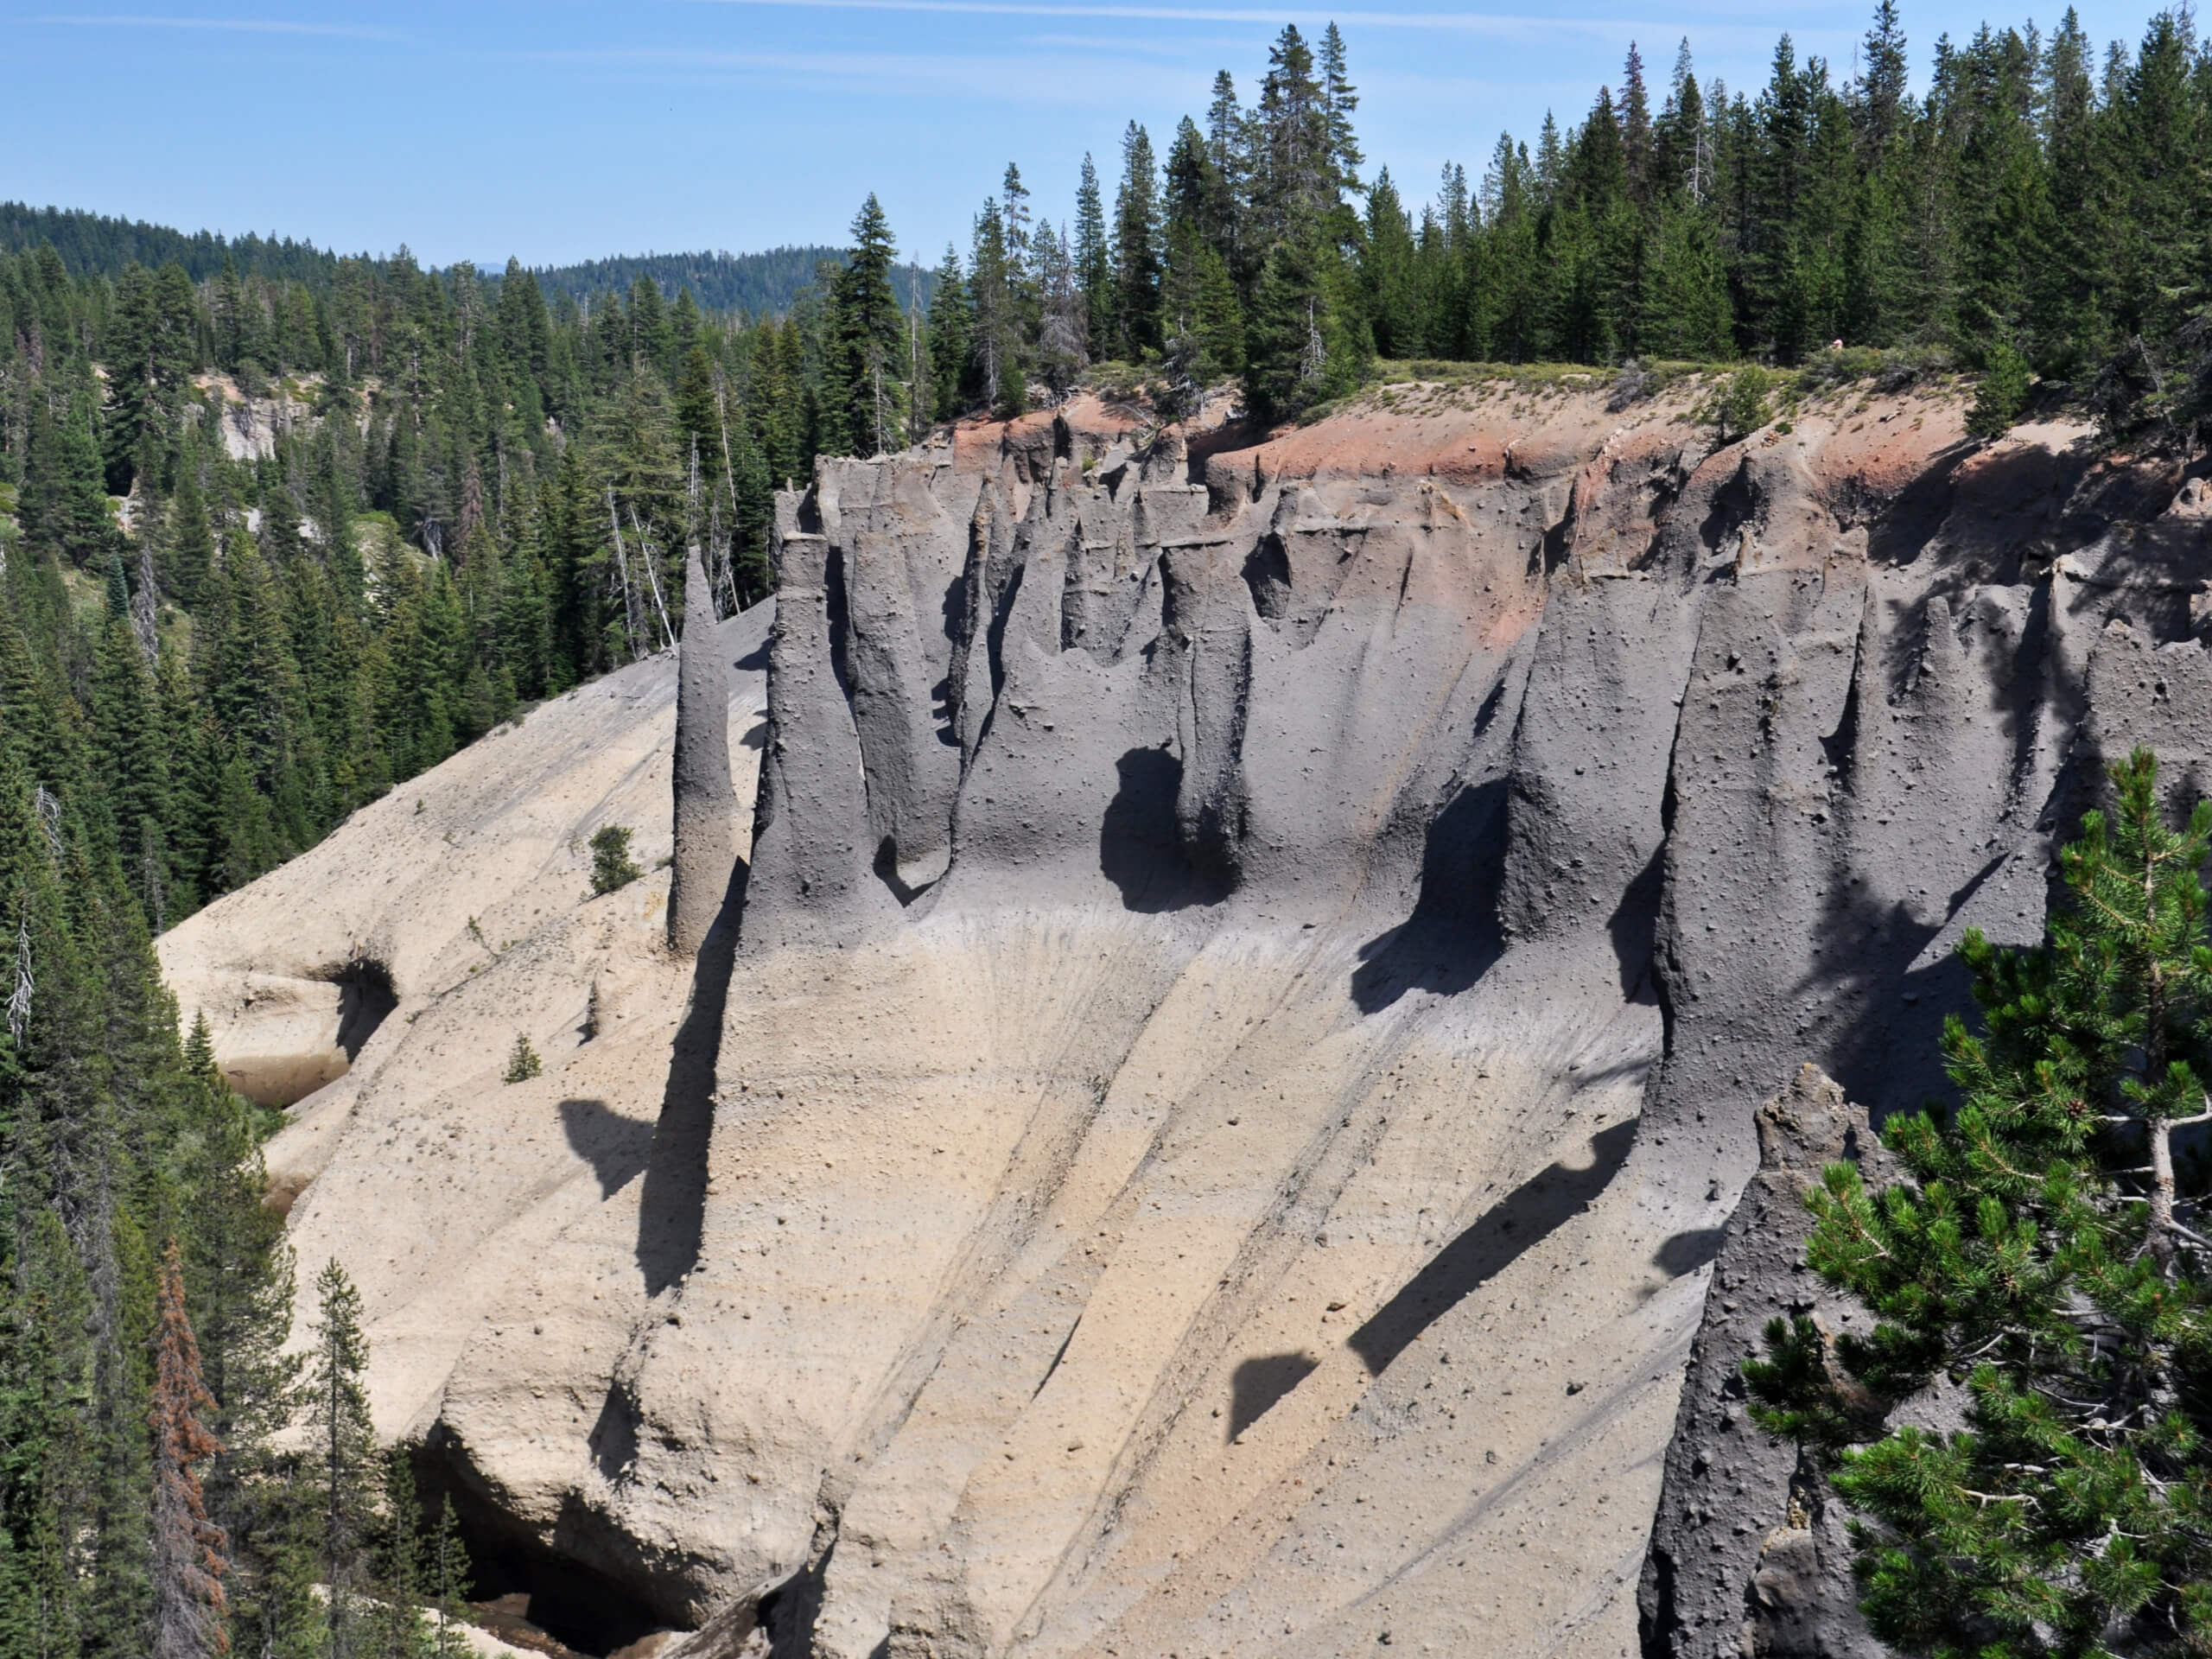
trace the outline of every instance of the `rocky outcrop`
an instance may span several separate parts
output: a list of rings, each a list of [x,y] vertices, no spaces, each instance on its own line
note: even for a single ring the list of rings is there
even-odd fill
[[[688,549],[683,642],[678,648],[678,683],[671,774],[673,831],[668,915],[669,948],[680,957],[695,956],[722,909],[735,865],[736,810],[728,744],[728,649],[715,618],[713,596],[696,543]]]
[[[1878,1118],[1941,1087],[1934,1036],[1964,994],[1950,946],[1970,924],[2002,942],[2039,931],[2050,840],[2092,790],[2101,751],[2151,740],[2196,779],[2212,691],[2202,645],[2204,515],[2177,473],[2095,457],[2068,428],[1969,444],[1954,396],[1844,389],[1730,446],[1689,418],[1699,388],[1612,410],[1602,386],[1406,387],[1280,435],[1161,433],[1090,400],[877,461],[829,461],[777,507],[778,592],[749,868],[734,948],[663,986],[648,1045],[578,1044],[559,1081],[468,1099],[440,1074],[459,1029],[425,1012],[329,1135],[337,1153],[295,1212],[303,1250],[344,1249],[370,1303],[379,1422],[424,1433],[484,1537],[643,1624],[704,1625],[781,1654],[868,1655],[1624,1653],[1677,1417],[1722,1386],[1716,1336],[1681,1404],[1723,1230],[1759,1162],[1758,1111],[1813,1061]],[[1787,1503],[1725,1547],[1728,1631],[1833,1560],[1786,1538]],[[530,1218],[493,1300],[439,1280],[469,1205]],[[572,982],[576,918],[548,930],[499,994]],[[517,1137],[550,1106],[601,1179],[519,1157]],[[407,1182],[392,1166],[496,1134],[481,1181]],[[1652,1629],[1721,1630],[1678,1599],[1709,1569],[1650,1586]],[[1740,1478],[1761,1503],[1787,1451],[1762,1446]],[[200,935],[230,937],[262,912],[251,890]]]
[[[1770,1321],[1809,1316],[1828,1338],[1870,1327],[1863,1310],[1830,1291],[1803,1267],[1803,1248],[1813,1222],[1803,1198],[1830,1164],[1854,1161],[1875,1185],[1894,1178],[1888,1156],[1839,1085],[1809,1064],[1756,1116],[1761,1160],[1726,1227],[1688,1364],[1639,1595],[1643,1654],[1659,1659],[1879,1659],[1887,1650],[1867,1632],[1859,1613],[1845,1519],[1811,1464],[1752,1422],[1742,1366],[1765,1353],[1764,1334]]]

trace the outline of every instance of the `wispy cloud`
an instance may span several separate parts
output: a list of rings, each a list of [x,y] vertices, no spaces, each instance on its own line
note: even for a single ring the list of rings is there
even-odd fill
[[[887,94],[979,99],[1016,105],[1121,106],[1158,86],[1158,64],[1096,51],[976,55],[906,52],[820,52],[732,51],[696,47],[613,47],[527,50],[503,54],[513,60],[613,73],[616,78],[667,85],[700,85],[766,79],[838,87],[866,87]]]
[[[177,16],[89,14],[40,16],[25,20],[33,24],[73,27],[225,32],[397,41],[405,38],[395,31],[364,25],[303,22],[283,19],[201,17]]]
[[[1155,39],[1133,34],[1105,34],[1086,35],[1047,32],[1021,36],[1026,45],[1090,52],[1103,51],[1133,56],[1183,60],[1211,53],[1248,51],[1252,44],[1248,37],[1219,35],[1182,35]]]
[[[1289,22],[1316,30],[1332,22],[1343,26],[1435,32],[1535,45],[1570,38],[1617,44],[1631,38],[1669,41],[1685,31],[1682,21],[1649,17],[1550,16],[1465,10],[1429,12],[1360,10],[1257,9],[1213,5],[1127,3],[1118,0],[690,0],[690,3],[741,7],[1062,19],[1096,19],[1154,22],[1242,24],[1274,32]],[[1701,18],[1688,31],[1705,43],[1770,48],[1774,31],[1770,22],[1732,23]],[[1848,31],[1797,29],[1801,45],[1809,40],[1851,40]]]
[[[694,0],[698,3],[782,7],[808,10],[878,11],[1074,19],[1085,18],[1149,22],[1241,23],[1278,29],[1286,22],[1319,26],[1326,22],[1482,35],[1532,40],[1568,34],[1611,37],[1624,29],[1649,26],[1624,20],[1522,16],[1501,13],[1268,10],[1229,7],[1118,3],[1112,0],[1075,0],[1070,3],[1053,3],[1052,0]]]

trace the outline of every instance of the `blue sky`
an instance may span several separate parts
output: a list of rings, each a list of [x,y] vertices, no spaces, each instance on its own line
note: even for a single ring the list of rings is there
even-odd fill
[[[1413,9],[1319,11],[1111,0],[390,0],[312,6],[296,1],[0,0],[7,96],[0,106],[0,194],[227,232],[273,229],[348,251],[410,245],[425,260],[560,262],[601,254],[840,240],[861,198],[877,191],[906,251],[933,261],[1014,160],[1044,212],[1065,219],[1086,149],[1111,183],[1126,122],[1143,121],[1160,149],[1181,114],[1202,115],[1214,70],[1229,67],[1248,99],[1283,21],[1314,34],[1332,16],[1346,35],[1369,168],[1387,163],[1410,200],[1426,200],[1447,159],[1478,175],[1502,128],[1532,139],[1547,108],[1579,115],[1637,41],[1656,90],[1687,35],[1701,77],[1756,86],[1782,29],[1847,73],[1872,6],[1594,1],[1575,10],[1476,10],[1390,0]],[[1904,16],[1919,73],[1937,35],[2023,18],[1953,0],[1907,3]],[[2138,38],[2149,7],[2088,1],[2077,9],[2094,38]]]

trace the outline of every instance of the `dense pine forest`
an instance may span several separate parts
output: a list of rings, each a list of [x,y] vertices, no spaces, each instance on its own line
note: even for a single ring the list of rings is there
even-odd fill
[[[171,228],[78,210],[0,201],[0,252],[19,252],[51,245],[72,275],[117,277],[133,263],[156,269],[175,262],[196,282],[214,279],[227,265],[239,275],[285,279],[327,290],[345,260],[308,242],[251,233],[232,239],[210,232],[185,233]],[[651,276],[670,296],[688,289],[704,310],[779,313],[817,280],[821,264],[842,258],[842,249],[818,245],[780,247],[754,253],[702,252],[619,257],[530,270],[543,294],[567,292],[582,302],[611,291],[626,292],[639,275]],[[931,278],[919,270],[912,273],[925,300]]]
[[[2212,58],[2183,12],[2161,13],[2136,43],[2098,47],[2073,20],[1936,42],[1915,93],[1898,13],[1884,0],[1849,78],[1780,42],[1764,87],[1700,81],[1687,44],[1660,85],[1636,51],[1582,116],[1445,170],[1426,204],[1362,155],[1344,41],[1284,29],[1246,103],[1231,75],[1162,143],[1133,122],[1105,174],[1086,157],[1074,201],[1046,213],[1012,167],[927,279],[906,266],[872,196],[837,258],[788,251],[742,282],[710,261],[615,260],[564,271],[426,270],[408,256],[340,257],[290,240],[196,237],[79,213],[0,209],[0,1656],[399,1654],[442,1650],[415,1608],[452,1604],[467,1578],[457,1543],[375,1454],[359,1382],[366,1356],[342,1266],[321,1264],[315,1325],[289,1349],[294,1268],[262,1198],[258,1142],[271,1123],[225,1084],[202,1029],[183,1040],[150,947],[161,929],[309,846],[354,810],[540,700],[673,643],[688,541],[701,544],[721,613],[766,597],[772,494],[825,454],[895,449],[956,417],[1046,407],[1093,375],[1176,417],[1224,388],[1255,423],[1303,416],[1359,387],[1381,359],[1802,364],[1840,343],[1980,378],[1979,427],[1996,431],[2036,397],[2086,410],[2115,442],[2193,445],[2212,407]]]

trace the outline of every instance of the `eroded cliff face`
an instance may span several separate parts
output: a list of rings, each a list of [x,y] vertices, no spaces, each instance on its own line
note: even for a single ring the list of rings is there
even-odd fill
[[[387,1427],[421,1428],[481,1511],[539,1553],[582,1565],[664,1620],[793,1654],[889,1655],[1624,1653],[1637,1645],[1637,1588],[1711,1261],[1758,1155],[1753,1113],[1811,1060],[1878,1116],[1935,1088],[1935,1032],[1964,989],[1948,953],[1965,925],[2016,940],[2039,931],[2050,843],[2110,748],[2156,741],[2182,789],[2200,786],[2212,678],[2196,635],[2208,550],[2201,486],[2148,466],[2096,463],[2070,429],[1967,444],[1955,399],[1852,390],[1718,450],[1678,397],[1611,410],[1595,385],[1560,393],[1503,385],[1402,393],[1266,442],[1148,432],[1092,402],[886,461],[823,462],[810,491],[781,500],[766,726],[741,918],[708,937],[677,1034],[645,1081],[659,1103],[651,1154],[511,1270],[485,1330],[378,1402]],[[386,1213],[362,1262],[374,1338],[436,1323],[439,1302]],[[1736,1652],[1747,1590],[1702,1563],[1699,1606],[1647,1616],[1669,1652]],[[353,1210],[470,1201],[365,1175],[308,1198],[317,1241],[345,1241]],[[1751,1555],[1785,1515],[1744,1516]],[[550,1063],[545,1112],[578,1094]]]

